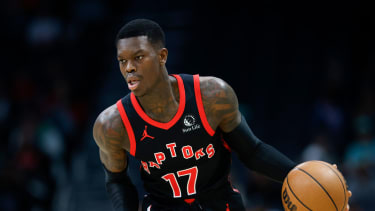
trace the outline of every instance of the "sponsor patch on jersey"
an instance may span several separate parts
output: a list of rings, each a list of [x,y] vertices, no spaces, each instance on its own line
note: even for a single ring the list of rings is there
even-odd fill
[[[193,116],[195,115],[188,114],[184,116],[183,121],[185,128],[182,128],[182,132],[185,133],[193,131],[201,128],[202,127],[198,124],[196,124],[196,117]]]

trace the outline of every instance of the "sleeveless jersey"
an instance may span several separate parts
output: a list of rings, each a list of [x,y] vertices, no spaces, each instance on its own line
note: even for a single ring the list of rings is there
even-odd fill
[[[163,199],[183,199],[198,198],[208,193],[214,189],[229,183],[228,178],[231,162],[230,149],[222,139],[220,129],[215,131],[210,127],[205,114],[202,101],[199,80],[199,75],[191,75],[182,74],[178,75],[173,75],[177,80],[180,95],[178,112],[175,115],[169,122],[165,123],[158,122],[150,118],[143,110],[134,94],[130,93],[126,96],[117,102],[117,107],[120,113],[122,120],[127,131],[130,143],[130,154],[141,161],[141,175],[144,185],[146,191],[152,196]]]

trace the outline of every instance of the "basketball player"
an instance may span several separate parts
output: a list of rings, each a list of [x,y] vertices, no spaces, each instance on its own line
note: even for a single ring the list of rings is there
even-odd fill
[[[144,19],[136,19],[123,26],[118,33],[116,39],[117,54],[120,70],[131,92],[101,113],[96,120],[93,131],[94,138],[100,150],[100,158],[106,174],[106,187],[115,210],[138,210],[139,201],[137,191],[127,174],[128,157],[126,152],[141,161],[141,176],[147,193],[142,203],[142,210],[208,210],[213,211],[244,210],[240,195],[232,187],[228,179],[231,161],[231,151],[235,152],[243,163],[249,168],[279,182],[283,181],[287,174],[296,164],[274,148],[258,139],[252,132],[239,110],[237,97],[232,88],[224,81],[215,77],[204,77],[197,75],[169,75],[166,68],[168,51],[165,47],[164,32],[157,23]]]

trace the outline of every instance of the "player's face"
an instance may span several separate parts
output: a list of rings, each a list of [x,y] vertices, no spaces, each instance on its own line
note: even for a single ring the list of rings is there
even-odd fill
[[[117,54],[120,68],[121,72],[125,79],[128,85],[128,88],[137,96],[142,96],[146,94],[152,89],[161,77],[161,59],[160,50],[157,49],[148,41],[146,36],[137,36],[139,37],[134,37],[122,39],[119,40],[117,44]]]

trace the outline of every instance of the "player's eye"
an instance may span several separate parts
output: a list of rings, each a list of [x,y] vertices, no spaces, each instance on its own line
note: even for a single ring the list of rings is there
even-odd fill
[[[138,56],[136,56],[135,59],[137,60],[141,60],[145,57],[142,55]]]
[[[120,59],[119,62],[120,64],[124,64],[128,61],[124,59]]]

